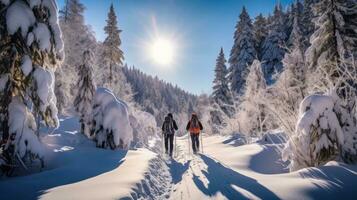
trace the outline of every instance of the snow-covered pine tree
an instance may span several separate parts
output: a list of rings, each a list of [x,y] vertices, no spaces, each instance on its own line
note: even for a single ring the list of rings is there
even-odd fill
[[[60,26],[63,34],[64,46],[66,57],[61,67],[61,70],[55,73],[60,77],[56,80],[61,83],[56,83],[56,89],[55,87],[56,94],[63,94],[69,98],[65,99],[59,99],[58,103],[59,107],[66,108],[66,105],[71,105],[77,93],[78,87],[76,86],[77,76],[77,67],[81,65],[81,60],[82,54],[84,49],[90,49],[94,51],[96,50],[97,46],[95,37],[89,26],[85,24],[84,15],[85,8],[83,4],[78,0],[66,0],[63,8],[60,14]]]
[[[310,42],[309,40],[314,31],[314,21],[313,23],[314,14],[312,10],[312,6],[313,6],[315,0],[304,0],[303,5],[303,13],[301,19],[302,30],[303,38],[303,50],[306,51],[306,49],[310,46]]]
[[[90,50],[86,50],[83,54],[83,64],[79,66],[79,70],[78,74],[79,78],[77,83],[78,89],[78,93],[74,101],[74,105],[76,110],[80,116],[81,129],[81,133],[85,134],[88,138],[90,136],[91,110],[93,97],[96,90],[96,86],[94,81],[93,72],[93,65],[94,61],[93,54]]]
[[[155,77],[146,74],[139,70],[134,67],[129,68],[125,66],[123,69],[124,74],[128,82],[132,87],[134,93],[133,100],[139,105],[147,112],[153,114],[159,123],[163,122],[164,118],[169,112],[177,113],[174,115],[181,116],[186,116],[181,119],[177,119],[177,122],[182,121],[182,123],[186,123],[188,114],[192,113],[193,109],[191,108],[196,108],[196,103],[197,97],[183,90],[178,87],[166,82],[160,80],[157,76]]]
[[[242,102],[240,105],[238,113],[239,118],[238,119],[241,126],[240,130],[247,134],[256,135],[260,135],[264,131],[265,127],[264,123],[265,119],[265,113],[263,104],[261,101],[263,95],[266,89],[266,82],[264,78],[264,75],[262,71],[261,64],[259,60],[254,60],[252,64],[249,69],[249,72],[247,76],[244,93],[242,97]]]
[[[288,39],[290,34],[292,30],[294,14],[294,1],[292,4],[288,6],[287,10],[282,12],[283,16],[284,24],[284,31],[286,35],[286,39],[285,41],[287,44],[288,46]],[[280,8],[283,8],[281,7],[283,6],[279,5]]]
[[[111,4],[108,15],[107,24],[104,28],[105,32],[107,36],[104,42],[100,45],[98,49],[100,56],[98,60],[97,59],[98,66],[103,66],[97,69],[97,84],[103,86],[112,90],[116,96],[128,102],[131,102],[133,93],[130,85],[127,81],[125,76],[123,72],[123,65],[124,57],[123,52],[120,48],[121,43],[120,36],[121,31],[118,27],[117,16],[116,16],[113,4]]]
[[[271,20],[271,24],[269,25],[270,29],[269,33],[264,42],[262,50],[262,65],[264,74],[267,81],[269,83],[273,82],[273,77],[274,73],[280,72],[282,69],[282,64],[281,60],[282,60],[285,53],[285,41],[287,38],[285,31],[286,30],[284,22],[284,14],[282,10],[281,5],[277,5],[275,8],[274,13]]]
[[[104,28],[105,32],[108,35],[103,43],[103,57],[106,64],[109,64],[108,81],[110,86],[112,87],[114,73],[113,70],[114,67],[117,67],[117,65],[122,66],[123,64],[124,57],[123,52],[120,48],[121,42],[120,38],[120,34],[121,30],[119,30],[118,26],[117,17],[115,13],[113,4],[111,4],[110,9],[108,15],[107,24]]]
[[[253,27],[251,20],[244,6],[239,17],[239,20],[235,28],[236,28],[234,35],[234,43],[230,53],[229,64],[230,64],[229,71],[229,77],[231,89],[235,94],[240,94],[244,86],[245,82],[245,78],[247,71],[248,65],[249,67],[257,55],[254,44]]]
[[[316,29],[310,39],[311,46],[306,50],[306,59],[309,65],[309,68],[312,72],[321,70],[334,80],[335,82],[343,63],[350,62],[349,60],[356,49],[357,39],[357,25],[356,20],[357,10],[357,6],[354,0],[325,0],[315,3],[313,8],[316,16],[314,20]]]
[[[355,101],[357,95],[355,90],[356,86],[357,74],[355,67],[356,63],[354,62],[353,55],[356,51],[357,41],[357,5],[354,0],[324,0],[314,4],[313,10],[316,17],[314,20],[316,29],[310,39],[311,45],[307,50],[305,54],[309,67],[308,86],[310,91],[317,92],[324,92],[334,90],[337,97],[334,98],[337,103],[334,108],[346,139],[339,152],[342,154],[342,158],[346,161],[357,161],[357,131]]]
[[[302,50],[303,50],[303,42],[302,44],[303,39],[303,35],[301,22],[302,18],[302,11],[303,11],[302,7],[303,7],[299,0],[297,2],[292,5],[292,10],[291,14],[292,22],[292,26],[288,41],[288,45],[289,47],[298,48]]]
[[[259,14],[255,19],[254,24],[253,22],[254,37],[254,41],[258,59],[261,59],[262,56],[261,51],[263,43],[268,33],[267,26],[267,19],[261,14]]]
[[[41,143],[36,132],[37,126],[34,115],[39,116],[47,126],[52,126],[56,127],[60,124],[57,116],[56,99],[54,92],[54,71],[64,57],[63,50],[63,45],[60,28],[58,24],[57,11],[57,6],[54,0],[40,1],[12,0],[10,1],[0,1],[1,16],[0,25],[0,72],[1,92],[0,96],[1,108],[1,132],[4,139],[7,139],[7,144],[5,148],[13,156],[18,155],[21,157],[29,156],[32,158],[43,158],[44,154]]]
[[[226,60],[224,55],[223,48],[221,48],[221,49],[218,56],[216,60],[215,74],[215,78],[213,82],[213,90],[212,97],[214,101],[218,104],[223,111],[228,117],[232,117],[234,114],[234,102],[233,97],[228,85],[227,75],[228,73],[226,65]]]
[[[271,86],[267,91],[263,101],[267,111],[270,117],[268,121],[272,124],[276,124],[288,135],[293,135],[295,131],[295,127],[297,122],[297,118],[299,105],[305,95],[306,91],[306,83],[305,78],[306,74],[304,55],[302,51],[302,42],[299,29],[295,27],[295,24],[293,28],[292,34],[296,34],[296,36],[291,35],[294,41],[290,41],[293,45],[289,51],[289,52],[285,54],[284,59],[282,60],[284,68],[274,85]]]

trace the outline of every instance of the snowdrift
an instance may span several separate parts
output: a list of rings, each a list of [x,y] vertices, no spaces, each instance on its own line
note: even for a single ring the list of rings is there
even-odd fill
[[[303,169],[290,173],[287,167],[287,163],[282,162],[281,151],[283,144],[264,144],[260,142],[241,146],[234,146],[223,142],[227,140],[227,137],[218,136],[204,137],[206,161],[210,164],[223,169],[233,169],[227,177],[231,176],[236,173],[246,176],[246,178],[239,181],[234,181],[230,194],[225,194],[222,187],[218,187],[217,193],[223,193],[225,198],[230,199],[231,195],[236,193],[247,194],[244,198],[251,199],[353,199],[357,194],[355,187],[357,183],[357,166],[344,164],[334,161],[329,162],[321,167],[312,167]],[[226,179],[223,175],[219,178]]]
[[[57,199],[61,200],[70,199],[129,199],[141,197],[147,198],[151,195],[157,195],[164,189],[158,184],[151,184],[160,173],[157,169],[161,167],[156,154],[146,149],[128,150],[119,150],[113,151],[94,147],[94,143],[79,132],[80,127],[78,118],[69,118],[61,119],[61,126],[51,134],[41,137],[42,142],[46,145],[46,167],[43,171],[26,176],[19,177],[3,178],[0,179],[0,199],[15,199],[19,200],[26,199]]]

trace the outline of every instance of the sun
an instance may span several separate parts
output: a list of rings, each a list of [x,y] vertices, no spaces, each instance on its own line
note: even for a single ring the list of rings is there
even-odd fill
[[[175,49],[174,45],[172,41],[166,38],[156,38],[152,43],[150,49],[151,57],[155,63],[156,63],[162,66],[167,66],[170,64],[172,64],[174,57],[174,53]]]

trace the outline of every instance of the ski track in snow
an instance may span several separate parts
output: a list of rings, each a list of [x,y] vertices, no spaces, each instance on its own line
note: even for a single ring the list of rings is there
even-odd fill
[[[357,171],[356,166],[350,166],[333,162],[319,168],[310,168],[290,173],[286,170],[286,164],[282,163],[279,150],[281,144],[259,143],[255,143],[247,145],[237,146],[228,142],[227,138],[219,136],[212,136],[208,137],[204,137],[205,145],[205,153],[196,155],[188,154],[188,146],[187,137],[178,137],[176,151],[172,160],[166,156],[161,156],[166,165],[171,177],[171,182],[162,184],[170,185],[169,193],[165,195],[166,199],[172,199],[176,200],[185,199],[290,199],[340,199],[338,198],[350,199],[357,194],[353,186],[357,183]],[[161,200],[163,196],[152,198]]]
[[[232,170],[224,166],[213,158],[212,158],[203,154],[192,155],[192,149],[190,150],[191,154],[188,154],[188,146],[187,137],[177,139],[176,155],[173,159],[167,158],[166,163],[169,168],[172,178],[172,188],[169,200],[170,199],[247,199],[260,199],[244,189],[232,186]]]

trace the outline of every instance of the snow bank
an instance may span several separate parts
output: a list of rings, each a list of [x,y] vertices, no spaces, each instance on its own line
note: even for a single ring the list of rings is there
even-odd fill
[[[157,155],[150,151],[145,149],[131,150],[130,151],[122,150],[113,151],[95,148],[92,141],[89,140],[82,134],[78,130],[80,126],[78,118],[70,117],[71,118],[61,119],[61,125],[53,134],[47,135],[43,135],[42,140],[47,146],[47,149],[53,153],[46,155],[46,167],[44,171],[26,176],[3,179],[0,182],[0,189],[1,199],[58,199],[62,200],[71,199],[134,199],[141,197],[143,199],[150,199],[160,193],[169,188],[169,185],[161,185],[159,180],[169,178],[163,176],[163,171],[157,169],[164,167],[158,160]]]
[[[278,152],[275,152],[276,148],[280,144],[274,145],[269,144],[265,145],[258,143],[234,147],[234,146],[222,143],[226,140],[226,137],[217,136],[203,137],[205,148],[205,155],[209,158],[211,158],[222,164],[221,166],[208,163],[208,168],[212,168],[211,173],[208,169],[205,177],[196,177],[204,182],[206,178],[209,178],[213,176],[214,167],[226,168],[228,173],[217,175],[218,179],[211,179],[209,185],[211,185],[211,191],[217,191],[217,195],[228,190],[232,193],[227,193],[226,199],[238,199],[236,198],[228,198],[232,195],[240,193],[245,189],[260,198],[246,198],[251,199],[273,199],[263,193],[261,189],[265,188],[275,194],[280,199],[350,199],[357,195],[355,187],[357,183],[357,166],[339,163],[335,161],[331,161],[322,166],[302,169],[295,172],[289,173],[282,162]],[[234,189],[226,183],[231,176],[240,176],[239,180],[235,182]],[[214,198],[218,196],[211,196],[204,199]],[[214,190],[215,186],[223,190]],[[205,170],[202,165],[198,168]],[[227,188],[220,187],[225,184]],[[188,142],[184,139],[183,144]],[[220,172],[217,168],[215,171]],[[249,181],[249,178],[254,181]]]
[[[129,148],[130,143],[133,139],[133,130],[130,124],[128,111],[128,107],[126,103],[116,98],[114,94],[109,89],[103,88],[98,88],[94,97],[93,104],[93,116],[94,128],[92,131],[95,135],[97,146],[104,147],[111,146],[111,148],[119,147],[122,148]],[[114,146],[112,146],[111,141],[107,139],[112,136],[113,137],[112,141]]]
[[[281,131],[270,131],[265,133],[264,132],[262,139],[259,141],[262,142],[264,144],[282,144],[286,143],[287,140],[287,136]]]

